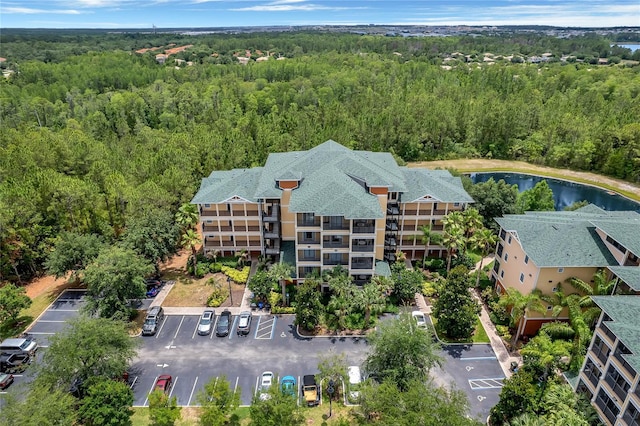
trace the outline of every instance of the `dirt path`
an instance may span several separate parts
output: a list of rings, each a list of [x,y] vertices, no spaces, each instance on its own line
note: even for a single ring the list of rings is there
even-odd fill
[[[501,160],[475,159],[462,159],[458,160],[446,160],[408,163],[408,167],[445,168],[454,168],[461,172],[490,171],[520,172],[574,181],[612,190],[640,202],[640,185],[635,185],[625,181],[592,173],[575,171],[564,169],[559,169],[534,165],[524,162]]]

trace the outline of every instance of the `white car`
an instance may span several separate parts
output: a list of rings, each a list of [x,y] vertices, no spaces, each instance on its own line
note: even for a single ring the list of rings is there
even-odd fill
[[[272,385],[274,378],[273,372],[267,371],[262,373],[261,377],[259,395],[259,400],[265,400],[270,399],[271,395],[268,394],[269,389]]]
[[[426,318],[423,312],[419,311],[412,311],[412,316],[416,322],[418,327],[422,328],[426,328],[427,326]]]
[[[362,377],[360,367],[356,366],[349,366],[347,371],[349,386],[349,399],[356,403],[360,396],[359,388],[362,381]]]
[[[211,331],[215,316],[214,310],[205,310],[200,318],[197,329],[197,333],[200,335],[209,335]]]

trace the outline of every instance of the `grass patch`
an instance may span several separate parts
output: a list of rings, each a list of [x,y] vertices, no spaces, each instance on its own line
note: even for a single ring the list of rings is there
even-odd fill
[[[181,412],[181,418],[176,421],[175,426],[194,426],[198,424],[200,409],[197,407],[182,407]],[[131,418],[133,426],[146,426],[150,425],[149,412],[149,407],[136,407],[132,409],[134,413]]]
[[[24,332],[27,326],[33,321],[34,317],[27,315],[17,317],[16,321],[12,321],[8,320],[0,326],[0,340],[2,340],[16,336]]]
[[[213,291],[213,287],[206,283],[211,276],[211,274],[199,279],[194,278],[183,272],[176,271],[172,271],[163,276],[163,280],[174,280],[175,284],[163,302],[163,306],[182,307],[187,307],[206,306],[207,299]]]
[[[489,338],[479,318],[476,321],[475,330],[470,339],[453,339],[447,338],[442,330],[438,326],[436,318],[432,316],[431,319],[433,323],[436,334],[439,340],[445,343],[459,343],[463,344],[468,343],[490,343]]]

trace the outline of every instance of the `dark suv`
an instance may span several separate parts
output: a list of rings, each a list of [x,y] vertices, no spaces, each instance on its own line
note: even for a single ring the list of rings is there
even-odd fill
[[[216,327],[216,335],[219,337],[223,337],[229,335],[230,323],[230,318],[231,314],[227,309],[220,314]]]
[[[164,312],[162,307],[158,306],[153,306],[148,312],[144,323],[142,329],[142,335],[154,335],[157,331],[160,325],[164,318]]]

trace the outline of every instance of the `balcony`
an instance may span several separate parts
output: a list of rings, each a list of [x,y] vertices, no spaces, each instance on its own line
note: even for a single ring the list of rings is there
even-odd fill
[[[615,334],[609,329],[607,325],[604,322],[600,324],[600,330],[609,338],[612,343],[615,342],[616,338]]]
[[[353,240],[352,249],[353,252],[373,252],[375,248],[373,241],[374,240]]]
[[[437,216],[445,215],[446,213],[446,211],[444,210],[435,210],[433,213],[433,215],[439,215]]]
[[[411,209],[407,209],[405,210],[404,211],[404,216],[417,216],[418,212],[417,210]]]
[[[392,235],[388,235],[385,239],[385,245],[389,246],[394,247],[397,245],[397,241],[395,237]]]
[[[264,231],[264,238],[269,239],[276,239],[280,237],[280,232],[279,225],[276,223],[270,227],[266,227]]]
[[[218,232],[218,228],[217,226],[209,225],[203,225],[202,228],[203,233],[209,233]]]
[[[400,211],[397,205],[396,206],[388,205],[387,208],[387,215],[399,215]]]
[[[222,244],[223,247],[234,247],[235,245],[236,244],[232,241],[223,241]]]
[[[431,227],[431,231],[442,231],[444,230],[444,226],[442,225],[432,225]]]
[[[371,234],[375,233],[375,227],[373,226],[359,226],[353,228],[353,233],[356,234]]]
[[[370,269],[368,270],[373,269],[373,260],[370,258],[352,258],[351,267],[351,269],[357,270]]]
[[[247,210],[246,215],[246,216],[251,217],[258,217],[259,215],[259,211],[257,210]]]
[[[313,255],[306,255],[302,254],[299,252],[298,262],[302,263],[307,262],[319,262],[320,260],[320,256],[319,254]]]
[[[322,245],[323,248],[348,248],[349,246],[348,240],[346,238],[339,241],[323,240],[323,244]]]
[[[218,212],[218,216],[223,216],[228,217],[226,216],[231,216],[230,212],[226,210],[222,210]]]
[[[616,395],[619,399],[623,401],[625,399],[630,386],[623,378],[619,378],[618,381],[622,381],[622,385],[616,382],[616,380],[610,375],[605,375],[605,381]]]
[[[339,265],[344,266],[348,265],[348,259],[326,259],[322,262],[323,266],[335,266]]]
[[[201,208],[200,211],[200,215],[203,216],[217,216],[217,213],[215,209],[203,208]]]
[[[323,221],[323,230],[349,230],[350,226],[349,222],[343,219],[339,221],[334,219],[334,220]]]
[[[316,217],[316,216],[311,217],[310,218],[311,214],[307,215],[308,214],[297,214],[297,226],[300,227],[319,227],[320,225],[320,217]]]

